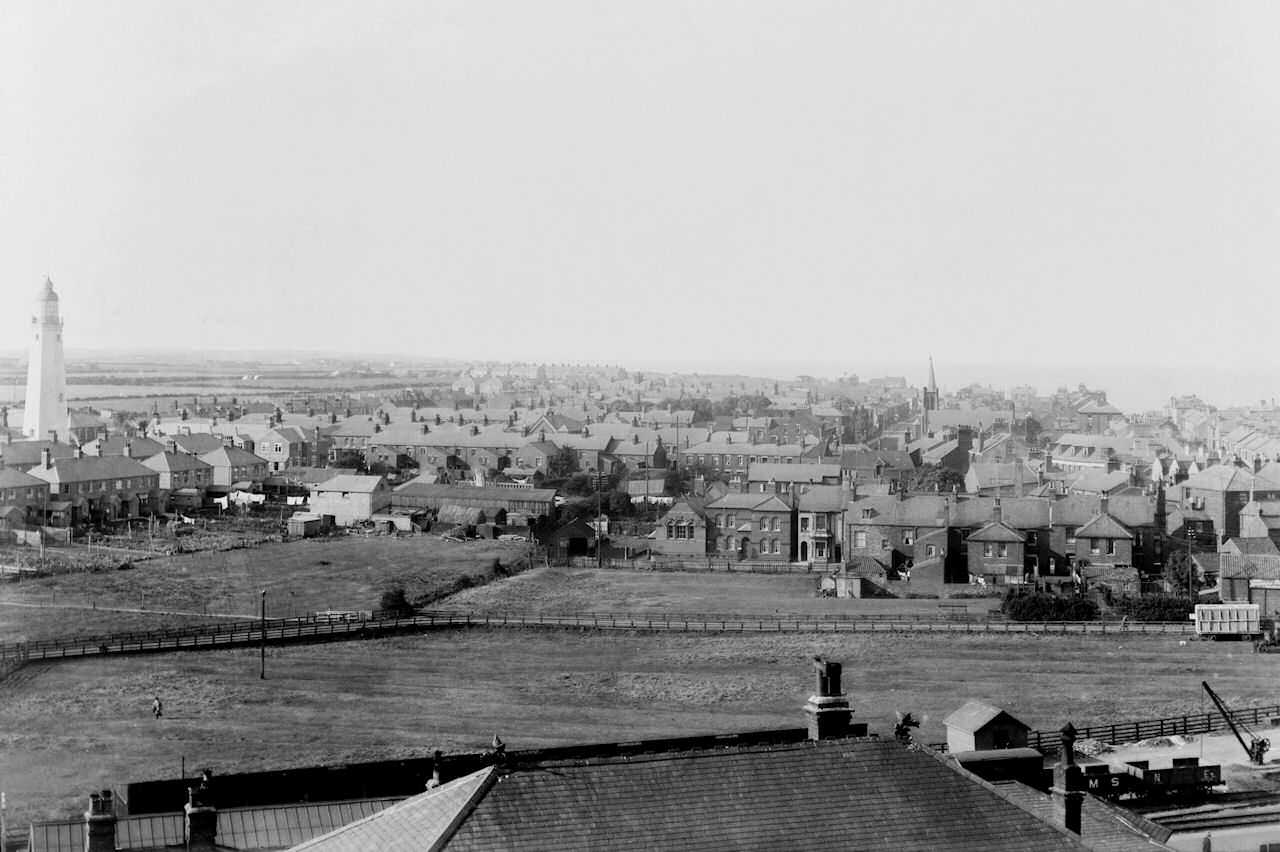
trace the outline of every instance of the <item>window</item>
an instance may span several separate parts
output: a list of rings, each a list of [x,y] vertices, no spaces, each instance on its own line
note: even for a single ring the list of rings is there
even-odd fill
[[[926,556],[932,557],[937,555],[935,545],[931,544],[925,546],[925,552]]]
[[[700,465],[705,464],[705,456],[699,454],[698,459],[698,464]]]
[[[673,521],[668,521],[666,527],[667,530],[666,535],[668,540],[675,539],[675,526]]]
[[[808,532],[810,528],[810,519],[808,515],[800,517],[800,532]]]
[[[535,457],[535,468],[541,468],[543,461],[543,457]],[[432,456],[431,460],[433,463],[436,459]]]
[[[866,531],[856,531],[854,534],[854,546],[858,548],[866,548]]]
[[[778,539],[775,538],[771,540],[771,552],[774,554],[779,554],[780,552],[779,543]]]
[[[740,454],[737,457],[737,464],[740,468],[744,463],[744,456]]]
[[[1106,543],[1105,548],[1107,555],[1115,555],[1115,540],[1111,539],[1105,539]]]
[[[815,556],[818,558],[826,558],[826,542],[821,540],[815,543]]]
[[[711,455],[711,462],[712,466],[716,467],[720,466],[720,455]]]
[[[1076,527],[1072,526],[1065,527],[1066,543],[1071,544],[1076,543]]]
[[[1037,531],[1027,531],[1027,545],[1030,547],[1034,547],[1038,545],[1038,535]]]
[[[999,543],[997,549],[997,554],[999,558],[1004,558],[1008,556],[1008,545],[1005,543]]]
[[[914,543],[916,531],[913,529],[907,529],[903,531],[902,538],[902,543],[909,546]]]
[[[771,531],[775,532],[779,530],[779,521],[777,517],[773,517],[771,521]]]
[[[736,526],[736,514],[730,513],[727,517],[727,526],[732,528]]]
[[[764,516],[760,516],[758,519],[757,526],[758,530],[763,531],[767,531],[768,527],[768,519]]]
[[[983,548],[983,558],[991,558],[994,554],[994,546],[990,543],[984,543]]]
[[[723,513],[718,513],[715,517],[715,525],[718,527],[724,527],[724,517]]]
[[[815,529],[819,531],[827,531],[827,519],[826,515],[820,514],[815,516]]]
[[[278,453],[282,452],[283,448],[281,443],[274,443],[274,452]]]
[[[723,546],[723,550],[727,552],[733,551],[733,540],[732,536],[726,536],[724,540]]]
[[[1094,538],[1090,542],[1090,550],[1091,554],[1099,554],[1101,551],[1101,546],[1102,540]]]
[[[872,510],[869,508],[863,508],[862,510],[861,517],[864,519],[870,519],[872,515]]]
[[[890,541],[886,537],[881,539],[880,547],[883,551],[889,549],[890,545]]]

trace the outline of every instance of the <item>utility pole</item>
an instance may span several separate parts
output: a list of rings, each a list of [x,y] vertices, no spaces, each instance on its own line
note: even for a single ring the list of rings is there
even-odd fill
[[[265,651],[266,629],[265,607],[266,591],[264,588],[261,592],[261,616],[260,623],[261,627],[260,642],[260,679],[265,679]]]

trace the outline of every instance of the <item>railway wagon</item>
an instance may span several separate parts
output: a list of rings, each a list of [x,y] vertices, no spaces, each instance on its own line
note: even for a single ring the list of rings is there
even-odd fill
[[[1227,602],[1219,604],[1197,604],[1193,613],[1188,616],[1195,624],[1195,632],[1198,637],[1229,638],[1255,638],[1261,636],[1262,630],[1259,605],[1239,602]]]

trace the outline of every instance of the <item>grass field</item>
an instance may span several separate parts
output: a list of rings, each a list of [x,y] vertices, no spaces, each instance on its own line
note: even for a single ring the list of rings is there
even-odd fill
[[[656,611],[676,613],[757,614],[825,615],[870,612],[889,615],[939,615],[937,599],[848,599],[822,598],[815,595],[820,575],[791,575],[653,572],[613,569],[585,569],[555,567],[538,569],[490,586],[467,590],[447,599],[447,606],[482,610],[557,613],[591,611]],[[967,606],[969,613],[981,614],[999,606],[999,599],[953,599],[946,603]]]
[[[192,617],[102,612],[111,608],[196,613],[218,613],[247,618],[258,615],[261,590],[266,589],[268,616],[293,616],[326,609],[360,610],[376,608],[384,588],[403,585],[409,600],[450,590],[459,577],[484,575],[497,557],[507,565],[525,555],[521,544],[494,541],[446,542],[430,536],[394,537],[381,536],[301,540],[223,552],[206,552],[144,561],[129,570],[59,575],[0,584],[0,641],[13,641],[191,623]],[[5,602],[34,602],[77,606],[81,609],[13,607]]]
[[[1244,643],[1190,643],[1181,647],[1173,637],[1110,638],[959,635],[690,636],[472,629],[405,638],[268,649],[267,680],[259,680],[257,652],[244,650],[107,658],[30,667],[7,683],[0,713],[0,788],[7,791],[14,821],[67,816],[83,811],[86,792],[126,782],[176,776],[184,756],[188,767],[207,765],[220,772],[270,768],[480,749],[498,732],[511,748],[801,726],[801,705],[813,689],[809,657],[820,653],[845,663],[845,685],[859,719],[887,736],[896,710],[910,710],[924,721],[918,735],[925,741],[946,739],[941,719],[970,697],[998,703],[1036,729],[1203,711],[1200,680],[1207,680],[1233,705],[1280,702],[1280,656],[1252,654]],[[158,723],[149,716],[150,699],[158,693],[165,701],[166,717]]]

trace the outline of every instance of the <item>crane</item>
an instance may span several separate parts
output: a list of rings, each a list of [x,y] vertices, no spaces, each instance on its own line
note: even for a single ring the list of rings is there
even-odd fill
[[[1264,764],[1264,757],[1270,746],[1269,740],[1258,736],[1241,721],[1236,719],[1234,714],[1208,684],[1202,681],[1202,687],[1213,701],[1227,723],[1232,732],[1245,750],[1253,764],[1260,765]],[[1246,743],[1242,731],[1250,737],[1250,741]]]

